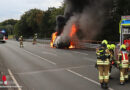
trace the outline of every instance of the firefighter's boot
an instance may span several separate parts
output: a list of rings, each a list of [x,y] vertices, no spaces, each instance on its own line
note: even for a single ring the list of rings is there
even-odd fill
[[[105,89],[104,88],[104,83],[101,83],[101,88]]]
[[[120,82],[120,85],[124,85],[124,82]]]
[[[104,89],[108,89],[108,84],[106,83],[104,83]]]

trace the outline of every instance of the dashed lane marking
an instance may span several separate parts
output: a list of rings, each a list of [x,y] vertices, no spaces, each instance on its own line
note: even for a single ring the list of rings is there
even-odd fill
[[[53,62],[40,56],[32,53],[26,50],[23,50],[28,53],[41,59],[50,63],[54,65],[55,65],[57,64]]]
[[[95,66],[93,65],[86,65],[88,66],[83,65],[82,66],[72,67],[60,68],[51,69],[43,70],[34,71],[26,72],[14,73],[17,74],[21,75],[30,74],[34,74],[38,73],[51,72],[60,71],[68,69],[76,69],[83,68],[91,66]]]
[[[96,81],[91,79],[91,78],[86,77],[80,74],[69,69],[66,69],[67,71],[72,73],[76,75],[85,79],[91,82],[100,86],[100,83],[96,82]],[[115,89],[109,88],[109,90],[113,90]]]
[[[86,53],[84,53],[76,51],[72,51],[70,52],[78,53],[84,55],[89,55]]]
[[[48,52],[41,52],[44,54],[49,54],[55,56],[56,56],[58,55]]]
[[[16,85],[16,87],[19,89],[17,90],[22,90],[20,85],[18,83],[11,71],[12,70],[8,69],[9,74],[13,80]]]

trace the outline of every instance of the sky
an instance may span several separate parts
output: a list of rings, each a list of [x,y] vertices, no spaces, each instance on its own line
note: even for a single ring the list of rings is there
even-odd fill
[[[25,13],[23,12],[25,12],[31,9],[36,8],[43,10],[47,10],[49,6],[50,7],[57,7],[61,6],[61,5],[63,1],[64,0],[0,0],[0,22],[1,22],[8,19],[20,19],[21,15]]]

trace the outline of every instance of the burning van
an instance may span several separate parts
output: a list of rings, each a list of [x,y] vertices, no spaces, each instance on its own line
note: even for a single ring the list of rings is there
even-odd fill
[[[57,36],[57,37],[54,42],[53,45],[53,47],[60,48],[69,48],[70,44],[70,40],[68,39],[67,39],[63,41],[61,40],[63,40],[62,37],[63,36]]]
[[[50,42],[50,44],[52,48],[76,48],[75,45],[74,39],[76,35],[77,29],[76,25],[74,23],[71,27],[71,28],[67,36],[65,36],[61,33],[58,37],[58,33],[56,32],[52,34],[51,44]]]
[[[52,38],[50,44],[51,47],[54,48],[69,48],[70,44],[70,42],[69,38],[64,40],[63,41],[63,37],[61,36],[57,36],[57,32],[56,32],[52,34]]]

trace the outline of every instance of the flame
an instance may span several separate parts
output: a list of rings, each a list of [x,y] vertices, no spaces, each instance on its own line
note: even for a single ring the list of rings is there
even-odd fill
[[[57,36],[57,32],[56,32],[52,34],[52,38],[50,44],[50,45],[53,49],[53,44]]]
[[[76,31],[77,31],[75,23],[74,25],[73,23],[72,28],[70,34],[71,39],[73,36],[74,34],[75,36]]]
[[[75,45],[71,40],[70,44],[69,49],[71,49],[75,48]]]
[[[70,39],[70,44],[69,48],[71,49],[76,48],[75,44],[76,45],[74,41],[73,40],[74,37],[77,31],[77,28],[75,24],[73,24],[69,35]],[[50,44],[51,47],[54,48],[53,45],[54,42],[57,36],[57,33],[59,32],[56,32],[52,34],[52,38]]]
[[[77,30],[75,23],[74,25],[73,23],[71,31],[69,37],[70,35],[70,39],[71,39],[69,48],[72,49],[72,48],[76,48],[75,45],[75,44],[72,40],[73,36],[76,34]]]

